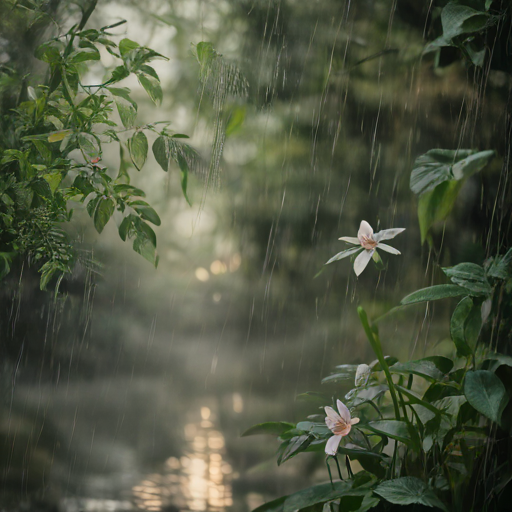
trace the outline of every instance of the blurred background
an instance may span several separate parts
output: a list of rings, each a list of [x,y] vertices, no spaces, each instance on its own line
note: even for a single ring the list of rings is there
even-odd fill
[[[165,91],[162,106],[155,108],[136,81],[125,80],[139,106],[139,122],[170,121],[173,131],[189,134],[205,165],[189,179],[190,207],[181,194],[179,171],[164,174],[153,158],[141,172],[131,169],[132,184],[143,188],[163,221],[157,232],[160,263],[156,270],[119,238],[114,217],[99,236],[79,203],[73,221],[67,228],[76,246],[99,262],[95,271],[78,266],[58,297],[39,291],[38,273],[20,264],[1,284],[2,400],[0,423],[0,497],[3,510],[115,511],[136,510],[248,511],[268,500],[328,478],[322,454],[304,454],[277,468],[274,455],[279,443],[272,437],[239,438],[252,424],[273,420],[298,421],[319,411],[319,404],[295,399],[303,391],[324,392],[328,405],[333,397],[343,397],[351,385],[319,383],[338,364],[371,362],[374,358],[357,318],[356,307],[363,304],[372,319],[386,312],[412,291],[442,280],[439,267],[466,261],[482,262],[500,174],[509,81],[497,70],[486,76],[484,97],[475,73],[456,57],[436,67],[432,56],[421,57],[432,15],[426,2],[386,0],[315,0],[159,0],[107,2],[100,0],[87,26],[94,29],[126,18],[127,22],[112,31],[166,55],[170,61],[154,61]],[[466,183],[446,224],[434,228],[434,250],[421,245],[414,195],[408,187],[414,159],[431,148],[497,150],[498,158]],[[402,359],[450,351],[448,324],[451,303],[411,307],[380,324],[385,353]],[[407,228],[391,244],[402,252],[402,256],[382,255],[387,268],[380,273],[372,262],[358,279],[348,259],[323,267],[329,258],[346,247],[340,236],[355,236],[363,218],[376,229]],[[228,63],[236,65],[247,80],[246,93],[224,99],[219,109],[201,84],[193,46],[209,41]],[[34,34],[21,34],[7,12],[2,21],[3,36],[18,59],[26,54],[29,68]],[[77,8],[63,2],[54,5],[62,27],[72,25]],[[104,163],[116,171],[120,163],[117,150],[105,151]],[[219,119],[233,120],[224,141],[217,136]],[[108,53],[101,64],[109,66]]]

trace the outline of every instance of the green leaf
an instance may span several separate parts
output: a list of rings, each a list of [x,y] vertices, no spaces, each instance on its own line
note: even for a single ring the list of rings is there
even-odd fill
[[[158,215],[154,209],[150,205],[143,201],[139,200],[135,201],[131,201],[129,204],[143,219],[152,223],[157,226],[161,226],[161,221]]]
[[[140,171],[144,165],[147,157],[148,149],[148,141],[146,135],[141,131],[137,131],[128,141],[128,147],[131,159],[138,171]]]
[[[81,150],[86,158],[90,161],[95,160],[101,157],[101,149],[99,145],[98,140],[92,135],[88,133],[78,133],[77,140]]]
[[[157,105],[161,103],[163,95],[159,80],[154,78],[155,77],[140,72],[136,73],[138,79],[140,83],[146,91],[153,102]]]
[[[494,278],[503,279],[507,279],[512,276],[511,274],[512,266],[512,248],[510,248],[505,255],[501,256],[497,256],[491,260],[490,264],[487,270],[487,275]]]
[[[363,251],[364,250],[361,246],[357,246],[340,252],[328,260],[325,264],[326,265],[332,263],[332,262],[340,260],[355,254]]]
[[[239,131],[241,128],[244,122],[246,114],[246,107],[237,107],[232,113],[230,117],[225,131],[226,137],[227,137]]]
[[[386,481],[377,486],[374,492],[392,504],[402,505],[421,504],[430,507],[436,507],[446,512],[448,512],[447,508],[439,499],[431,488],[421,480],[414,477],[403,477],[397,479]]]
[[[120,237],[124,242],[129,237],[130,231],[133,225],[133,215],[127,215],[123,220],[120,225],[118,229]]]
[[[110,83],[114,83],[122,80],[130,75],[130,72],[125,66],[121,65],[122,66],[117,66],[112,72],[111,78],[110,79]]]
[[[367,428],[375,432],[407,444],[411,443],[411,438],[408,427],[407,423],[403,421],[395,420],[378,420],[367,423]]]
[[[472,295],[483,295],[488,296],[491,292],[491,287],[486,277],[484,268],[479,265],[472,263],[461,263],[453,267],[443,268],[443,272],[450,278],[453,283],[470,290]]]
[[[314,437],[306,434],[303,435],[295,436],[281,443],[278,452],[277,464],[280,465],[298,454],[305,451],[314,439]]]
[[[292,512],[320,503],[324,503],[338,498],[344,495],[364,495],[369,491],[366,489],[359,490],[351,488],[351,481],[337,481],[332,484],[330,482],[313,486],[288,496],[284,502],[283,512]]]
[[[426,240],[430,229],[436,223],[445,220],[451,211],[454,205],[462,184],[463,183],[452,180],[443,182],[433,190],[421,195],[418,204],[418,217],[420,228],[422,244]]]
[[[115,209],[115,204],[111,197],[104,196],[100,196],[96,207],[94,211],[94,225],[99,234],[103,231],[103,229],[113,214]]]
[[[91,47],[86,47],[88,48],[83,48],[79,50],[72,52],[68,57],[69,62],[73,63],[77,63],[94,60],[100,60],[100,55],[99,51],[95,48]]]
[[[68,129],[66,130],[61,130],[54,132],[50,133],[48,136],[48,142],[52,143],[55,142],[59,142],[69,135],[70,135],[74,132],[73,131]]]
[[[284,503],[288,496],[284,496],[271,501],[266,503],[256,508],[251,512],[283,512],[284,507]]]
[[[470,312],[466,321],[464,329],[464,333],[465,339],[470,348],[474,353],[482,325],[482,321],[481,308],[475,303]]]
[[[132,196],[136,196],[145,197],[146,194],[143,190],[128,184],[122,183],[121,184],[117,184],[113,186],[113,190],[117,193],[119,194],[125,192],[126,192],[127,195]]]
[[[458,297],[464,295],[469,295],[469,291],[457,285],[443,284],[445,285],[436,285],[418,290],[408,295],[401,300],[401,305],[406,305],[453,297]]]
[[[134,221],[134,227],[136,231],[136,236],[133,243],[133,249],[156,267],[158,264],[158,258],[156,250],[156,236],[150,227],[141,220],[139,224]]]
[[[35,51],[35,57],[38,59],[48,63],[53,64],[57,63],[61,61],[61,54],[64,50],[65,46],[63,42],[58,40],[51,40],[41,44]]]
[[[443,30],[443,36],[447,39],[452,39],[457,36],[470,33],[477,32],[485,28],[489,18],[487,13],[473,9],[469,7],[449,2],[443,9],[441,13],[441,19]]]
[[[460,357],[467,357],[472,354],[472,350],[466,341],[465,332],[466,321],[473,307],[473,300],[469,297],[465,297],[459,302],[452,315],[450,325],[450,335],[457,349],[457,355]]]
[[[241,437],[264,434],[279,435],[286,431],[291,429],[295,427],[295,424],[287,422],[268,422],[264,423],[258,424],[251,427],[241,434]]]
[[[422,377],[432,382],[443,380],[453,367],[453,362],[448,358],[441,356],[431,356],[419,360],[404,362],[406,363],[397,363],[390,367],[390,372],[403,375],[414,374]]]
[[[498,377],[492,372],[485,370],[467,371],[464,383],[464,393],[470,405],[474,407],[479,412],[496,423],[500,424],[501,415],[508,399],[504,385]]]
[[[95,191],[95,189],[88,178],[84,176],[80,175],[77,175],[72,185],[72,187],[78,189],[81,193],[82,191],[83,196],[86,197],[91,193]]]
[[[119,44],[119,48],[120,52],[123,57],[128,53],[133,50],[139,48],[140,46],[139,44],[127,38],[125,38],[121,40]]]
[[[51,200],[52,198],[52,192],[50,186],[47,181],[41,178],[37,178],[32,180],[30,184],[30,188],[39,196],[43,198]]]
[[[358,365],[348,364],[346,365],[339,365],[335,368],[339,370],[329,376],[322,379],[322,384],[329,382],[336,382],[349,379],[353,381],[355,377]]]
[[[129,89],[125,88],[117,88],[109,87],[108,90],[115,96],[114,101],[115,101],[122,124],[127,128],[131,128],[134,124],[136,119],[137,113],[137,104],[133,101],[129,95]]]

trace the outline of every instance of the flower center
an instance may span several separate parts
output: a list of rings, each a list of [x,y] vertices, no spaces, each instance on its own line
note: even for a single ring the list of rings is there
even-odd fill
[[[361,244],[362,247],[367,250],[371,250],[375,248],[378,244],[371,236],[361,235],[359,235],[359,240]]]
[[[347,424],[342,420],[336,422],[332,430],[332,432],[336,435],[346,435],[350,432],[351,425]]]

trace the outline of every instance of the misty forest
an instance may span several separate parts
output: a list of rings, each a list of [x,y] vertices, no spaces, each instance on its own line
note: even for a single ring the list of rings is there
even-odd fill
[[[512,497],[512,3],[499,0],[0,0],[0,512],[511,512]]]

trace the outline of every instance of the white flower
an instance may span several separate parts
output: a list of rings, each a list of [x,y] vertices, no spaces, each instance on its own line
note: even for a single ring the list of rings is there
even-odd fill
[[[358,246],[339,253],[329,260],[326,264],[349,256],[360,252],[354,262],[354,270],[357,276],[361,274],[378,248],[395,255],[402,254],[398,250],[386,244],[381,243],[382,240],[388,240],[393,238],[405,230],[405,228],[396,228],[383,230],[374,234],[373,230],[369,223],[363,220],[360,225],[357,237],[342,237],[338,239]]]
[[[341,439],[350,433],[351,427],[359,422],[359,418],[352,418],[347,407],[338,399],[337,404],[339,414],[331,407],[328,406],[324,408],[327,415],[325,419],[327,427],[332,431],[334,435],[328,439],[325,449],[325,453],[328,455],[335,456],[337,452]]]

